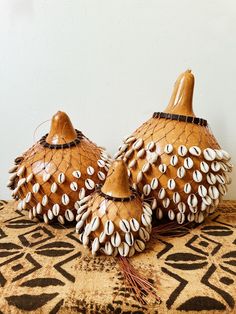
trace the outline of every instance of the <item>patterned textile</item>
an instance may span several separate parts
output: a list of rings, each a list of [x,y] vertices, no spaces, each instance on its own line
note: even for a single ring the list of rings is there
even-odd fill
[[[190,313],[236,313],[235,303],[236,299],[236,202],[223,202],[217,211],[202,224],[193,229],[180,228],[175,237],[154,235],[145,252],[131,258],[130,262],[138,272],[155,286],[162,300],[162,304],[156,304],[155,300],[147,297],[147,305],[143,305],[137,302],[131,291],[126,288],[121,270],[115,258],[102,256],[92,257],[89,251],[79,244],[78,239],[73,226],[67,228],[57,225],[46,225],[41,222],[28,220],[27,212],[16,211],[14,202],[0,201],[0,313],[20,313],[25,312],[46,313],[183,313],[182,311]]]

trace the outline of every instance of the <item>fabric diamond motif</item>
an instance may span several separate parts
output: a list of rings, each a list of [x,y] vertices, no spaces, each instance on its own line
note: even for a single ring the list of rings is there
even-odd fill
[[[32,247],[47,241],[50,239],[52,239],[54,237],[51,231],[49,230],[45,227],[40,226],[23,234],[19,236],[19,239],[23,245],[29,247],[29,246]]]

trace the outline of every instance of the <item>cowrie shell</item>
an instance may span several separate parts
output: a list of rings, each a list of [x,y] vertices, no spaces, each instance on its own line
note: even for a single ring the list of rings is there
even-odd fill
[[[198,202],[198,200],[196,196],[194,195],[196,194],[190,194],[188,197],[187,201],[189,206],[193,207],[197,206]]]
[[[223,196],[227,193],[227,189],[225,185],[221,184],[219,184],[218,187],[218,189],[221,195]]]
[[[59,184],[64,183],[65,179],[65,174],[63,173],[59,173],[58,178],[58,182]]]
[[[166,164],[160,164],[159,166],[159,170],[161,173],[165,173],[167,169],[167,168]]]
[[[37,203],[36,208],[36,210],[37,214],[41,214],[42,210],[42,206],[41,203]]]
[[[90,190],[94,189],[95,185],[94,181],[90,179],[86,179],[85,182],[85,187],[89,190]]]
[[[100,247],[99,242],[99,240],[97,236],[93,241],[92,244],[92,255],[94,255],[99,249],[99,245]]]
[[[143,178],[143,174],[142,171],[139,171],[137,177],[137,183],[140,183],[141,182]]]
[[[105,167],[105,161],[100,159],[100,160],[97,161],[98,166],[101,168]]]
[[[58,218],[58,222],[62,224],[63,226],[65,222],[65,221],[63,216],[61,215],[59,215]]]
[[[81,172],[78,170],[74,171],[73,171],[72,175],[76,178],[79,179],[81,176]]]
[[[179,193],[178,192],[174,192],[173,197],[173,202],[176,204],[180,202],[181,198]]]
[[[105,224],[104,231],[107,235],[112,235],[114,231],[114,225],[112,221],[111,220],[107,220]]]
[[[138,159],[142,157],[144,157],[145,153],[146,153],[145,150],[146,149],[142,149],[137,152],[137,157]]]
[[[163,198],[162,204],[164,208],[168,208],[170,204],[170,199],[169,198],[165,198],[164,200]]]
[[[154,150],[155,148],[155,144],[152,140],[151,142],[147,144],[146,149],[150,151]]]
[[[224,177],[221,175],[220,174],[216,175],[216,177],[217,181],[221,184],[225,184],[226,183]]]
[[[167,185],[167,186],[170,190],[174,190],[176,186],[175,180],[173,179],[169,179]]]
[[[142,214],[141,219],[142,223],[144,226],[148,226],[151,225],[152,218],[148,215],[144,214]]]
[[[170,154],[173,150],[173,145],[172,144],[168,144],[164,147],[164,151],[166,154]]]
[[[173,210],[169,210],[168,212],[168,216],[170,220],[174,220],[175,216],[175,214]]]
[[[178,147],[178,155],[183,156],[185,156],[186,155],[188,151],[186,147],[187,146],[181,145]]]
[[[88,166],[90,167],[87,167],[87,174],[91,176],[93,175],[95,171],[93,167],[92,166]]]
[[[8,171],[8,173],[15,173],[15,172],[18,168],[18,166],[16,165],[12,166]]]
[[[153,153],[149,153],[146,158],[150,165],[151,164],[155,164],[158,158],[158,154],[155,152],[151,152]]]
[[[43,181],[46,182],[50,179],[51,175],[50,173],[44,173],[43,176]]]
[[[195,218],[193,213],[189,213],[187,217],[187,218],[189,222],[193,222],[194,221],[194,217]]]
[[[215,161],[214,160],[211,164],[211,168],[214,172],[218,172],[221,168],[221,164],[219,162]]]
[[[24,165],[20,167],[16,173],[18,177],[19,176],[23,175],[23,174],[25,171],[26,167]]]
[[[134,244],[134,237],[132,233],[131,232],[127,232],[126,234],[125,232],[125,240],[128,245],[131,246]]]
[[[55,181],[51,186],[51,191],[52,193],[56,193],[58,187]]]
[[[223,158],[223,154],[221,150],[215,149],[216,157],[217,160],[222,160]]]
[[[104,173],[101,171],[99,171],[97,175],[98,175],[98,178],[102,181],[104,181],[106,177]]]
[[[99,238],[99,242],[102,243],[104,243],[106,239],[106,234],[103,230],[100,234]]]
[[[178,205],[178,209],[180,213],[184,213],[186,210],[186,204],[184,202],[180,202]]]
[[[49,222],[48,218],[46,214],[43,214],[43,219],[46,224],[50,223]]]
[[[158,184],[158,179],[157,178],[153,178],[150,184],[152,190],[155,190],[158,186],[159,182]]]
[[[174,156],[171,156],[170,160],[170,164],[173,166],[176,166],[178,162],[178,156],[176,155],[172,155]]]
[[[20,187],[26,182],[26,178],[23,178],[19,179],[19,180],[17,184],[18,189]]]
[[[84,221],[80,220],[82,221],[78,221],[76,225],[76,233],[81,233],[80,230],[84,224]]]
[[[155,197],[152,201],[151,206],[152,211],[153,210],[157,208],[157,200]]]
[[[198,223],[202,223],[204,220],[204,216],[202,212],[198,212],[200,213],[196,213],[195,216],[195,222]]]
[[[29,203],[31,200],[32,196],[31,192],[28,192],[25,198],[26,203]]]
[[[179,224],[183,224],[185,220],[185,215],[183,213],[179,212],[180,213],[177,213],[176,217],[177,221]]]
[[[146,231],[148,230],[145,230],[142,226],[139,231],[139,236],[142,241],[147,242],[150,240],[150,234]]]
[[[216,186],[210,186],[208,189],[209,196],[214,200],[218,199],[220,195],[218,189],[217,190]]]
[[[137,139],[133,136],[129,137],[125,139],[125,143],[128,144],[133,142]]]
[[[189,194],[191,191],[192,190],[191,185],[190,183],[186,183],[184,186],[184,192],[187,194]]]
[[[205,148],[207,149],[204,149],[203,153],[204,157],[207,161],[213,161],[216,157],[216,153],[213,149],[209,148]]]
[[[54,218],[54,217],[53,213],[51,209],[49,209],[47,213],[48,219],[51,220]]]
[[[200,166],[200,170],[205,173],[207,173],[208,172],[210,168],[208,164],[204,161],[201,161]]]
[[[163,188],[161,188],[158,193],[158,197],[159,199],[163,199],[165,197],[166,193],[165,189]]]
[[[124,257],[128,255],[129,251],[129,247],[127,243],[123,242],[122,242],[118,248],[118,251],[120,255]]]
[[[144,203],[143,206],[143,213],[148,214],[146,215],[152,216],[152,210],[148,203]]]
[[[71,190],[73,191],[77,191],[78,189],[78,184],[75,182],[71,182],[70,187]]]
[[[135,240],[134,247],[137,252],[142,252],[145,248],[145,243],[143,241],[139,240]]]
[[[199,170],[195,170],[193,173],[193,180],[198,183],[202,181],[203,178],[201,172]]]
[[[97,216],[95,216],[91,221],[90,226],[91,224],[91,231],[96,231],[98,228],[100,224],[100,218]]]
[[[43,206],[46,206],[48,203],[48,196],[46,195],[44,195],[42,199],[42,202],[41,202]]]
[[[163,213],[161,209],[159,207],[156,211],[156,217],[159,221],[160,220],[163,218]]]
[[[40,188],[40,187],[39,183],[35,183],[32,188],[32,190],[34,193],[38,193]]]
[[[212,200],[207,194],[206,196],[202,198],[202,200],[206,205],[210,206],[212,202]]]
[[[151,190],[151,188],[149,184],[145,184],[143,188],[143,192],[145,196],[148,196],[150,194]]]
[[[223,158],[226,160],[230,160],[231,158],[230,154],[224,150],[221,150],[222,154],[223,154]]]
[[[205,197],[207,194],[207,190],[205,186],[201,185],[199,185],[198,189],[198,193],[201,197]]]
[[[201,152],[201,149],[197,146],[193,146],[189,148],[190,155],[191,154],[194,156],[200,156]]]
[[[116,231],[111,237],[111,244],[115,247],[119,247],[119,246],[121,243],[121,238],[119,232]]]
[[[129,163],[128,168],[133,168],[137,163],[136,159],[134,159]]]
[[[206,177],[207,178],[207,182],[212,185],[214,185],[216,182],[216,176],[212,173],[208,173]]]
[[[112,255],[113,251],[113,249],[111,244],[108,240],[105,244],[104,250],[106,255]]]
[[[192,168],[194,164],[192,159],[190,157],[186,157],[188,158],[185,158],[184,163],[184,167],[187,169],[191,169]]]
[[[130,227],[129,223],[126,219],[122,219],[121,221],[120,219],[119,225],[120,229],[124,232],[130,232]]]
[[[54,204],[52,208],[52,213],[53,211],[54,216],[58,216],[60,211],[60,207],[59,204]]]
[[[182,166],[180,167],[179,167],[177,171],[177,175],[179,178],[183,178],[185,175],[186,171],[184,167]]]
[[[144,173],[148,172],[148,171],[150,168],[150,163],[145,163],[142,168],[142,172]]]
[[[31,182],[33,178],[33,173],[31,173],[27,176],[26,181],[27,183]]]
[[[69,204],[70,200],[68,195],[67,194],[63,194],[61,198],[62,204],[65,205],[65,206]]]
[[[139,150],[143,145],[143,141],[140,137],[140,139],[138,139],[134,142],[133,146],[132,146],[134,150]]]
[[[134,218],[130,219],[130,226],[133,232],[134,230],[134,232],[138,231],[140,226],[138,221]]]

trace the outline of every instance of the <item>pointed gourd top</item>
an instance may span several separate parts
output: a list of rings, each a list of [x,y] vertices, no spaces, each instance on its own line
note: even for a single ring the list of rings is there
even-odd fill
[[[131,196],[132,192],[130,189],[129,180],[128,175],[127,168],[123,160],[117,160],[112,163],[112,164],[108,172],[106,180],[101,190],[103,193],[114,197],[119,197],[123,198]]]
[[[183,115],[196,117],[195,116],[192,106],[192,102],[194,87],[194,77],[190,70],[187,70],[179,76],[174,86],[173,92],[168,105],[164,111],[166,113]]]
[[[46,142],[50,144],[63,144],[71,142],[75,140],[77,136],[76,132],[72,124],[70,119],[66,113],[61,111],[58,111],[52,118],[50,131],[46,139]]]

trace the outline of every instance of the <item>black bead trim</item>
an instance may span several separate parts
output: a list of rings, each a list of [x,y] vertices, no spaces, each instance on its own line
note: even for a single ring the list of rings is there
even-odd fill
[[[50,144],[46,142],[46,139],[48,135],[48,133],[42,137],[39,141],[40,144],[44,147],[52,149],[62,149],[69,148],[75,146],[80,143],[80,142],[83,137],[83,135],[81,131],[77,130],[75,130],[77,134],[77,138],[73,141],[68,143],[60,144]]]
[[[188,116],[183,115],[173,114],[161,112],[154,112],[153,117],[154,118],[162,118],[174,120],[190,123],[197,124],[197,125],[206,126],[208,125],[207,120],[200,118]]]
[[[138,196],[138,192],[134,189],[131,186],[130,189],[132,191],[132,195],[128,197],[123,198],[111,196],[106,194],[101,191],[101,189],[102,185],[97,185],[96,191],[103,197],[108,200],[110,200],[116,202],[128,202],[133,200]]]

